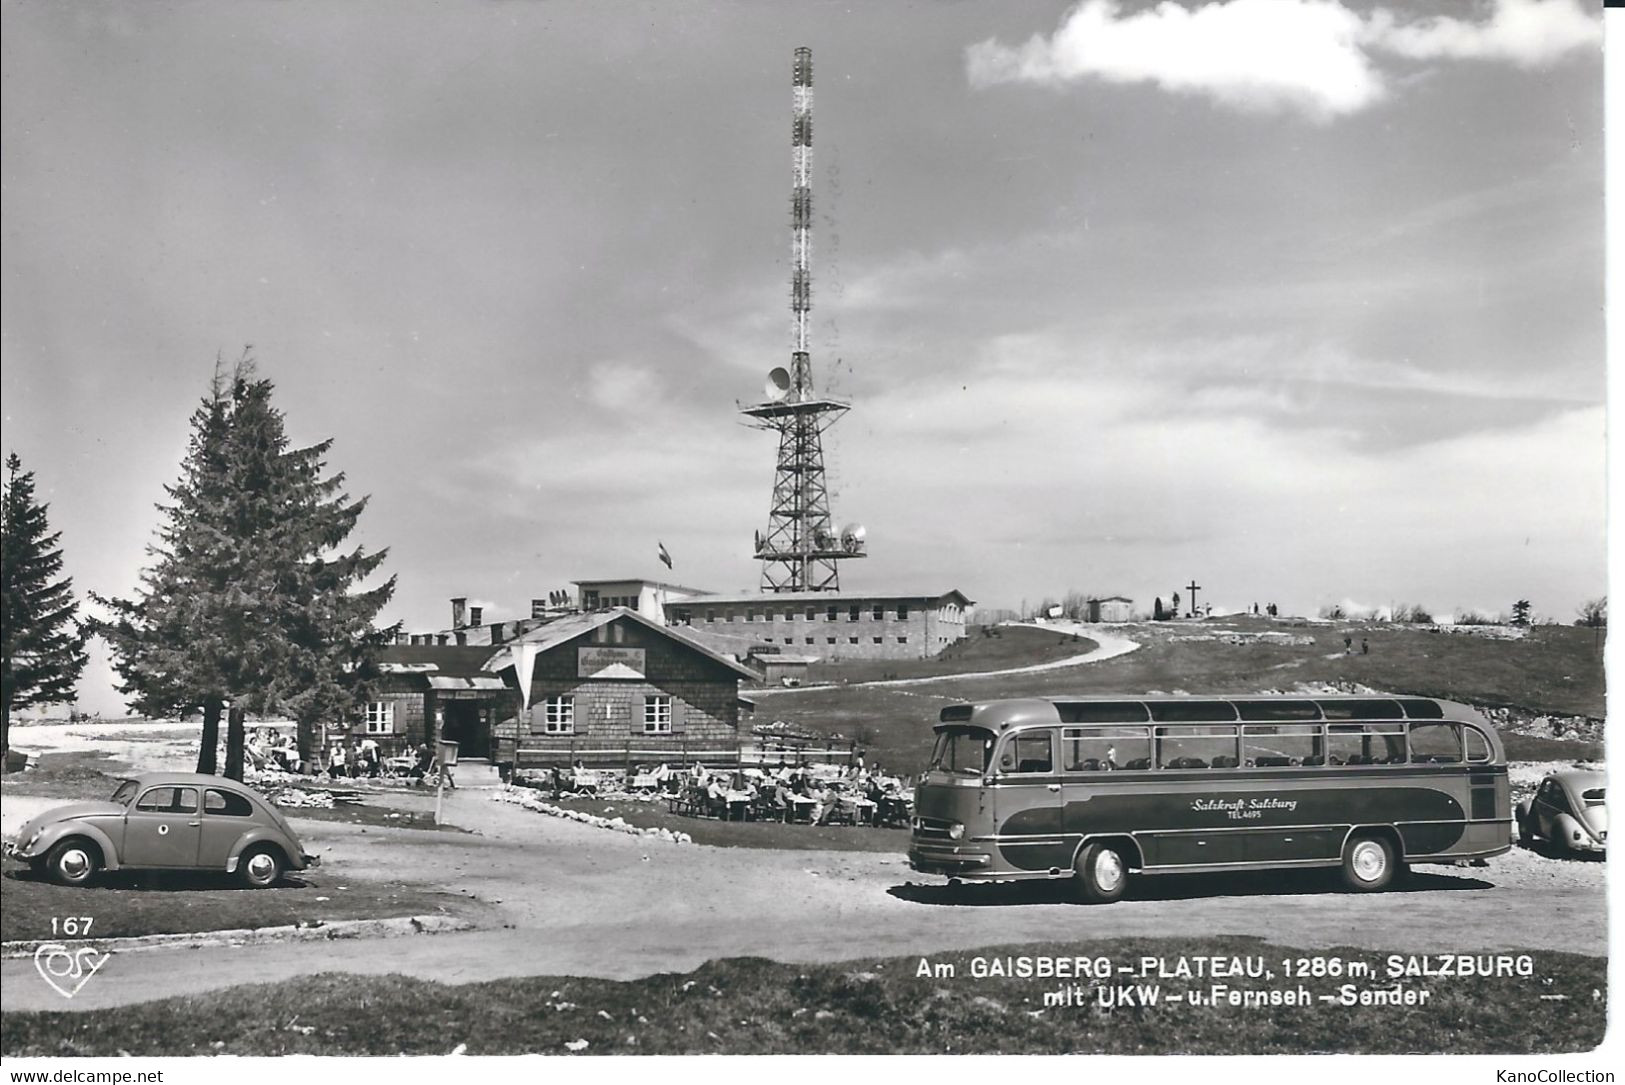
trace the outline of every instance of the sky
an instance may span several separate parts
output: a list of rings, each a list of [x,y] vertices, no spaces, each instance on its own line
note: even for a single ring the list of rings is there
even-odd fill
[[[300,443],[334,439],[327,465],[371,501],[355,534],[400,580],[386,620],[443,629],[452,596],[467,596],[498,620],[576,579],[648,576],[718,591],[754,590],[753,531],[766,527],[776,441],[738,416],[789,353],[790,64],[795,46],[811,46],[815,65],[812,359],[817,387],[854,405],[825,438],[835,518],[867,525],[869,556],[842,567],[848,591],[962,591],[991,608],[1077,591],[1164,599],[1195,577],[1207,602],[1309,613],[1332,601],[1505,611],[1518,598],[1560,622],[1605,589],[1602,61],[1600,18],[1576,0],[1374,4],[1345,0],[1021,3],[243,2],[0,4],[0,395],[5,444],[35,473],[78,591],[131,592],[215,361],[251,351]],[[99,661],[81,698],[112,707]]]

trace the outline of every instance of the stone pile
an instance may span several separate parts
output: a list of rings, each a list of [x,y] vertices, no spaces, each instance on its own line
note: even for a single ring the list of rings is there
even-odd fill
[[[642,837],[657,838],[675,843],[693,843],[689,834],[663,828],[641,827],[629,824],[622,818],[608,818],[576,810],[570,810],[545,802],[531,793],[521,790],[495,790],[488,793],[493,800],[518,805],[532,811],[550,816],[563,818],[595,827]]]

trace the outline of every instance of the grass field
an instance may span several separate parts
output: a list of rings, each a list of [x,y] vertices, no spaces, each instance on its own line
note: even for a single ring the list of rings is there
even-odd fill
[[[1028,627],[1002,627],[972,626],[967,637],[949,646],[937,656],[927,659],[881,660],[859,660],[837,663],[816,663],[809,666],[808,683],[835,682],[857,682],[939,676],[1029,666],[1081,655],[1095,649],[1095,643],[1085,637]]]
[[[568,1053],[596,1054],[939,1053],[1518,1053],[1587,1051],[1601,1042],[1606,1024],[1606,961],[1568,954],[1535,953],[1531,977],[1403,980],[1401,989],[1428,989],[1430,1001],[1414,1008],[1326,1004],[1316,996],[1336,993],[1347,979],[1285,980],[1282,961],[1308,955],[1370,962],[1381,974],[1386,955],[1362,950],[1297,950],[1242,938],[1157,940],[1125,939],[939,954],[929,963],[953,966],[956,976],[919,976],[921,957],[906,957],[821,965],[785,964],[752,958],[712,961],[688,974],[663,974],[632,981],[539,977],[453,986],[395,976],[328,975],[128,1006],[116,1014],[18,1013],[5,1016],[0,1051],[7,1057],[118,1054],[351,1055]],[[1082,981],[1083,1004],[1045,1007],[1045,994],[1069,986],[1071,981],[972,978],[972,959],[1025,955],[1109,957],[1114,968],[1150,955],[1170,963],[1181,957],[1261,957],[1276,979],[1224,981],[1235,989],[1311,991],[1307,1006],[1147,1005],[1100,1009],[1092,981]],[[1209,990],[1210,980],[1114,980],[1158,984],[1160,994]],[[1361,981],[1359,989],[1392,989],[1395,981]]]
[[[1147,623],[1113,630],[1143,643],[1138,651],[1103,662],[1046,672],[982,679],[950,679],[907,688],[841,687],[774,694],[760,699],[758,717],[782,719],[818,733],[836,733],[865,742],[871,758],[904,772],[919,772],[930,749],[930,728],[942,706],[959,700],[1038,695],[1175,692],[1229,694],[1291,689],[1300,683],[1356,684],[1394,693],[1450,698],[1484,706],[1599,718],[1605,714],[1602,660],[1591,629],[1539,626],[1522,640],[1504,641],[1381,623],[1303,624],[1240,617],[1209,622]],[[1600,756],[1598,745],[1508,736],[1509,757],[1532,759]],[[1246,632],[1271,631],[1314,637],[1314,644],[1296,645],[1173,639],[1212,634],[1218,627]],[[975,662],[980,642],[967,642],[968,670],[994,669]],[[1353,636],[1356,654],[1343,653],[1343,635]],[[1361,637],[1370,643],[1369,655],[1357,652]],[[1034,629],[1040,637],[1060,637]]]
[[[276,887],[265,890],[240,889],[225,875],[167,872],[105,873],[89,887],[68,888],[36,878],[25,867],[7,860],[0,882],[0,941],[35,940],[53,937],[52,917],[93,917],[92,938],[107,938],[276,926],[339,920],[460,912],[470,907],[467,897],[454,893],[426,892],[392,884],[363,881],[321,871],[292,874]]]

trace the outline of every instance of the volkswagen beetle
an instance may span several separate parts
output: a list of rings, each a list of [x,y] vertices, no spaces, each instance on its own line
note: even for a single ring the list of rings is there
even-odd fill
[[[225,871],[253,889],[274,885],[285,872],[319,864],[319,857],[307,854],[288,822],[265,797],[235,781],[216,776],[187,773],[150,773],[121,781],[108,801],[79,803],[53,808],[26,822],[4,848],[6,854],[28,863],[33,870],[67,886],[84,886],[102,870],[158,869]]]
[[[1574,769],[1551,773],[1541,782],[1531,799],[1518,803],[1517,816],[1521,839],[1527,842],[1538,838],[1570,851],[1602,853],[1606,851],[1607,822],[1605,773]]]

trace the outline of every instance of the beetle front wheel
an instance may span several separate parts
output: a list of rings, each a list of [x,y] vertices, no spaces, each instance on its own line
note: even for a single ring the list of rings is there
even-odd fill
[[[46,868],[51,878],[61,885],[79,887],[89,883],[102,865],[99,851],[94,845],[83,839],[73,838],[58,843],[50,851],[46,859]]]

